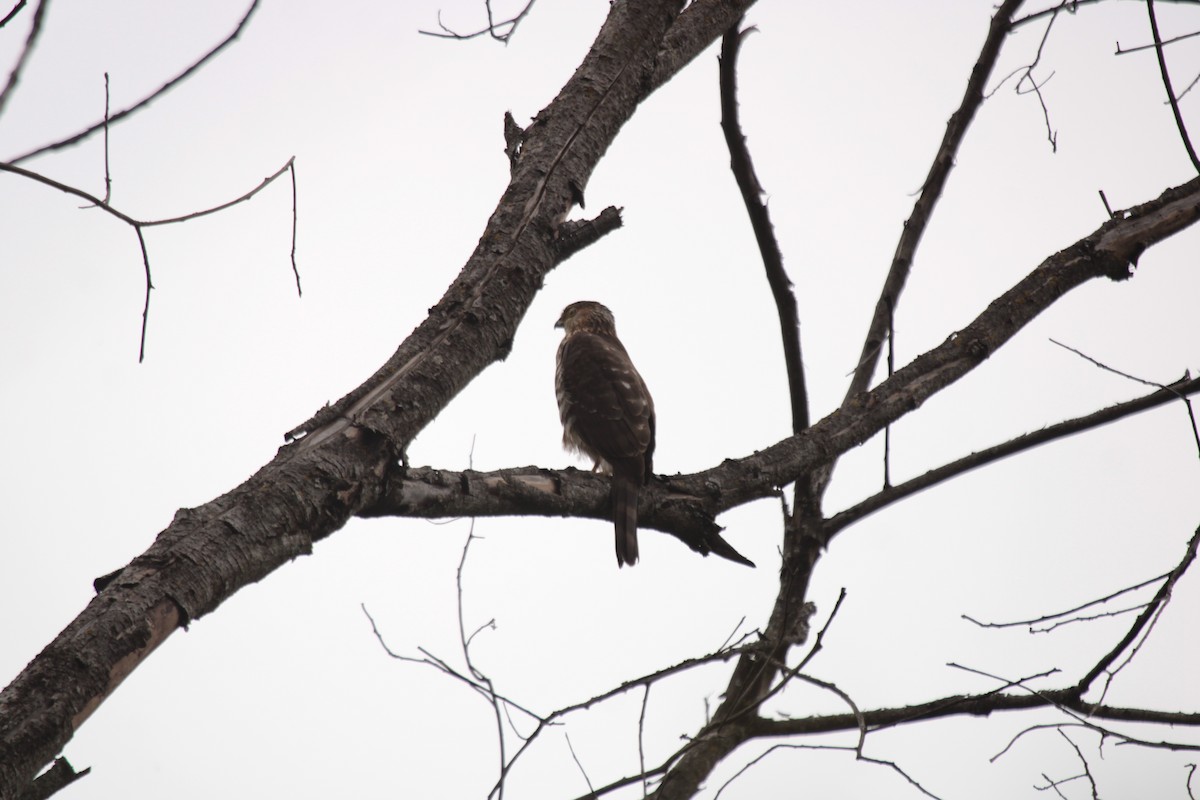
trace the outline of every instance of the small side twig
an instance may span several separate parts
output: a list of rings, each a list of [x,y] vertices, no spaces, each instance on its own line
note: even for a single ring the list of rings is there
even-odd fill
[[[486,34],[495,40],[507,44],[520,24],[530,12],[536,0],[530,0],[518,14],[506,20],[495,22],[490,0],[485,0],[485,8],[488,21],[487,26],[481,29],[465,34],[454,31],[442,22],[440,9],[437,14],[437,21],[440,31],[418,30],[420,34],[438,38],[450,39],[462,41],[472,39]]]
[[[1058,626],[1075,621],[1094,619],[1105,616],[1113,616],[1144,608],[1146,604],[1140,604],[1133,608],[1087,617],[1077,617],[1073,616],[1092,607],[1102,605],[1122,596],[1166,579],[1171,573],[1165,573],[1149,579],[1064,611],[1056,612],[1031,619],[999,623],[993,622],[983,622],[965,614],[961,615],[961,618],[982,628],[1030,627],[1030,632],[1048,632]],[[1052,622],[1047,628],[1035,630],[1033,626]]]
[[[990,97],[1014,75],[1021,74],[1015,86],[1016,95],[1033,93],[1038,99],[1042,112],[1048,140],[1054,153],[1057,153],[1057,135],[1051,124],[1047,105],[1041,90],[1054,76],[1053,72],[1040,82],[1033,76],[1033,71],[1040,63],[1048,38],[1059,13],[1068,2],[1063,2],[1050,10],[1050,18],[1044,31],[1033,60],[1030,64],[1017,68],[1002,79],[993,90],[985,96]]]
[[[649,696],[652,684],[648,683],[645,686],[638,721],[638,744],[639,770],[644,776],[646,769],[644,743],[645,719]],[[643,799],[649,796],[649,779],[644,777],[642,786],[643,794]]]
[[[1082,777],[1086,778],[1091,788],[1091,793],[1094,800],[1099,800],[1098,788],[1094,779],[1090,771],[1090,766],[1080,747],[1069,737],[1065,731],[1060,728],[1058,732],[1069,744],[1076,754],[1082,766],[1083,770]]]

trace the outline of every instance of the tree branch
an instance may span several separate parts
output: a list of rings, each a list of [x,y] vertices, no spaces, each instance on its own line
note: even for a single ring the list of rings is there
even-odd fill
[[[742,40],[755,28],[739,31],[740,19],[723,35],[721,48],[719,77],[721,106],[721,125],[731,160],[731,167],[752,227],[771,291],[777,308],[787,375],[794,433],[798,433],[809,426],[809,412],[800,336],[800,323],[792,283],[787,275],[767,206],[761,199],[763,191],[757,176],[740,122],[737,93],[737,60]]]
[[[1081,678],[1075,688],[1080,695],[1088,691],[1094,681],[1104,672],[1109,669],[1115,660],[1134,642],[1154,616],[1159,613],[1169,599],[1176,584],[1196,558],[1198,545],[1200,547],[1200,527],[1198,527],[1188,544],[1183,558],[1171,572],[1152,600],[1138,617],[1122,639],[1112,650],[1097,662],[1088,673]]]
[[[1012,27],[1010,22],[1023,0],[1005,0],[993,16],[983,48],[972,71],[960,106],[949,119],[945,133],[910,216],[906,221],[865,338],[861,355],[844,400],[844,406],[869,386],[887,330],[890,316],[894,312],[912,266],[914,256],[940,197],[968,128],[983,101],[986,84],[999,56],[1002,44]]]
[[[32,52],[40,34],[44,16],[49,0],[40,0],[35,12],[25,43],[3,89],[0,92],[0,116],[2,116],[6,104],[12,92],[18,83],[22,72],[27,61]],[[12,14],[3,21],[7,23]],[[19,6],[11,14],[17,13]]]
[[[182,72],[168,81],[138,102],[102,120],[95,123],[71,136],[8,159],[11,164],[18,164],[39,155],[73,146],[102,130],[108,125],[115,124],[145,107],[184,81],[236,40],[242,33],[259,4],[260,0],[253,0],[250,6],[235,29],[228,37]]]
[[[1189,380],[1185,378],[1171,384],[1166,388],[1136,399],[1117,404],[1084,416],[1061,422],[1034,432],[1028,433],[936,468],[903,483],[890,487],[831,517],[826,524],[827,535],[831,538],[843,529],[880,510],[904,498],[980,467],[1053,441],[1102,426],[1140,412],[1161,406],[1179,398],[1200,392],[1200,378]]]
[[[1145,0],[1156,56],[1167,97],[1179,133],[1188,156],[1195,170],[1200,174],[1200,161],[1192,144],[1180,111],[1165,59],[1164,46],[1159,32],[1156,15],[1154,9],[1154,0]]]

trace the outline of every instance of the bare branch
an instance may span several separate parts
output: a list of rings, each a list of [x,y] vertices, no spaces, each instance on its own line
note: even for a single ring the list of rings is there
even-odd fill
[[[1059,624],[1065,624],[1061,619],[1078,613],[1091,607],[1104,604],[1127,593],[1135,591],[1167,578],[1170,573],[1160,575],[1067,610],[1046,615],[1033,619],[1001,623],[987,622],[982,622],[964,614],[962,618],[982,628],[1001,628],[1030,626],[1030,632],[1043,632],[1051,630]],[[1056,620],[1055,624],[1041,631],[1034,631],[1032,626],[1045,623]],[[1143,608],[1146,604],[1142,604],[1133,609],[1127,609],[1097,616],[1108,616]],[[1066,622],[1079,621],[1076,619],[1067,619]],[[1091,619],[1096,617],[1089,617],[1083,619]]]
[[[1022,0],[1005,0],[993,16],[985,42],[970,77],[962,101],[948,122],[946,131],[910,216],[906,222],[865,338],[861,355],[842,406],[867,389],[877,364],[889,317],[896,307],[914,260],[915,254],[946,184],[951,169],[969,126],[984,99],[984,88],[999,56],[1002,44],[1011,29],[1012,16],[1022,4]]]
[[[1192,379],[1183,378],[1151,394],[1025,434],[928,471],[922,475],[889,488],[831,517],[825,525],[829,536],[906,497],[993,462],[1078,433],[1084,432],[1193,394],[1200,392],[1200,378]]]
[[[1161,47],[1165,47],[1177,42],[1192,38],[1196,36],[1200,36],[1200,30],[1166,39],[1159,43],[1153,43],[1126,48],[1122,48],[1118,41],[1114,55],[1125,55],[1152,49],[1156,50]]]
[[[0,29],[6,26],[11,20],[15,18],[22,9],[26,6],[27,0],[19,0],[4,17],[0,21]]]
[[[1141,632],[1169,600],[1174,586],[1195,560],[1200,539],[1200,526],[1188,543],[1184,556],[1169,575],[1147,607],[1116,646],[1093,666],[1086,675],[1082,677],[1076,685],[1076,689],[1081,696],[1088,690],[1099,675],[1108,670],[1116,659],[1135,641]]]
[[[1113,368],[1087,355],[1076,349],[1051,339],[1053,343],[1081,357],[1102,369],[1113,373],[1130,380],[1149,386],[1153,386],[1165,391],[1169,391],[1182,401],[1187,411],[1191,425],[1191,432],[1197,447],[1198,454],[1200,454],[1200,427],[1197,422],[1193,407],[1189,398],[1176,390],[1157,382],[1146,380]]]
[[[41,154],[58,150],[74,145],[88,138],[108,125],[119,122],[145,107],[184,81],[238,38],[244,29],[261,0],[252,0],[251,5],[233,32],[228,37],[182,72],[136,103],[98,122],[71,136],[8,159],[10,164],[18,164]]]
[[[591,796],[595,796],[596,792],[589,776],[584,768],[575,751],[568,734],[564,732],[564,736],[571,755],[574,761],[586,783]],[[502,784],[498,797],[503,797]]]
[[[1158,28],[1156,15],[1154,9],[1154,0],[1145,0],[1149,21],[1162,80],[1177,128],[1189,158],[1197,172],[1200,173],[1200,160],[1192,144],[1180,111],[1165,59],[1164,46]]]
[[[286,172],[292,171],[294,167],[294,156],[276,172],[262,181],[257,187],[232,200],[210,208],[175,217],[155,220],[144,220],[136,219],[110,205],[107,199],[102,200],[84,191],[11,163],[0,162],[0,170],[19,175],[88,201],[91,207],[98,208],[132,227],[137,237],[142,256],[145,275],[145,293],[139,349],[139,363],[144,361],[150,299],[150,294],[153,288],[150,263],[143,233],[143,228],[184,222],[218,212],[240,203],[248,201]],[[292,265],[299,292],[299,277],[295,263],[296,213],[296,198],[294,176],[293,172],[293,208]]]
[[[28,59],[32,53],[41,31],[42,23],[50,0],[40,0],[36,9],[26,40],[4,87],[0,92],[0,116],[2,116],[6,104],[17,84]],[[5,18],[5,23],[20,10],[20,5]]]
[[[809,415],[800,337],[800,322],[792,283],[787,275],[767,206],[762,199],[763,190],[755,170],[740,122],[737,92],[737,60],[742,40],[756,29],[752,27],[739,31],[740,20],[723,35],[719,65],[719,76],[721,107],[721,125],[731,160],[731,168],[751,223],[778,315],[789,388],[793,433],[797,433],[809,426]]]

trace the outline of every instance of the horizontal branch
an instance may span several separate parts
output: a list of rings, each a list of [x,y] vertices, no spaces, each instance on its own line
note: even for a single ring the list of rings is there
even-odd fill
[[[1175,725],[1200,726],[1200,713],[1164,711],[1093,704],[1075,700],[1074,687],[1027,694],[986,693],[971,695],[956,695],[909,706],[861,711],[862,716],[869,728],[876,730],[927,720],[957,716],[988,716],[993,713],[1051,707],[1068,709],[1087,717],[1134,722]],[[843,714],[783,719],[754,718],[751,737],[791,736],[859,729],[859,722],[854,714]]]
[[[610,478],[572,468],[553,470],[530,466],[489,472],[440,470],[428,467],[404,468],[396,465],[388,479],[386,492],[370,507],[358,514],[363,517],[395,516],[437,519],[441,518],[515,516],[578,517],[611,521]],[[672,535],[701,555],[713,554],[748,566],[755,566],[721,537],[721,530],[701,498],[672,492],[664,480],[655,477],[639,494],[639,528],[658,530]]]

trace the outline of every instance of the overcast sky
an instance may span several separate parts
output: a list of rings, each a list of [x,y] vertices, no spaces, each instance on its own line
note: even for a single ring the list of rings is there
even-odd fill
[[[331,3],[266,0],[238,42],[191,80],[111,132],[112,204],[137,218],[174,216],[235,198],[296,157],[302,299],[290,271],[291,189],[285,180],[222,214],[145,233],[155,279],[144,364],[137,361],[144,278],[136,236],[127,226],[43,185],[0,174],[0,417],[8,423],[0,468],[0,680],[4,685],[89,602],[92,580],[139,555],[179,508],[199,505],[237,485],[275,454],[285,432],[365,380],[423,318],[470,254],[508,179],[501,120],[507,109],[524,125],[573,74],[609,8],[602,0],[541,0],[507,47],[485,37],[460,44],[417,34],[438,22],[469,31],[485,20],[476,0]],[[393,650],[414,655],[420,645],[460,666],[454,580],[470,521],[358,520],[166,642],[89,720],[64,751],[76,768],[94,768],[62,798],[379,797],[483,798],[497,778],[493,711],[459,682],[385,655],[359,605],[366,604]],[[1019,456],[913,498],[840,534],[818,568],[810,595],[822,624],[843,586],[849,595],[811,670],[871,709],[997,686],[947,661],[1013,678],[1059,667],[1070,683],[1123,635],[1129,616],[1043,635],[980,631],[959,618],[1018,619],[1061,610],[1170,570],[1200,519],[1198,454],[1181,404]],[[608,304],[658,407],[657,473],[692,472],[773,444],[791,428],[776,319],[718,128],[716,52],[710,50],[648,101],[621,133],[587,186],[587,213],[621,205],[626,226],[557,268],[527,314],[509,358],[475,380],[409,448],[410,461],[444,468],[584,465],[563,452],[553,391],[554,321],[566,303],[591,298]],[[985,0],[831,3],[762,2],[752,10],[741,75],[743,120],[798,297],[814,418],[839,404],[904,220],[974,63],[993,9]],[[1149,41],[1143,3],[1107,2],[1058,19],[1038,69],[1059,151],[1052,153],[1039,101],[1006,84],[982,107],[930,228],[896,318],[898,366],[938,344],[1044,259],[1103,222],[1102,189],[1114,208],[1139,204],[1194,175],[1167,108],[1152,51],[1115,57],[1113,51]],[[727,538],[757,569],[694,554],[671,537],[644,530],[640,565],[618,571],[608,523],[538,519],[479,519],[465,574],[465,624],[497,623],[474,641],[476,660],[503,693],[542,713],[720,645],[731,632],[764,626],[778,584],[779,504],[767,500],[722,516]],[[895,426],[891,465],[896,481],[1018,434],[1149,391],[1053,345],[1051,337],[1145,380],[1167,382],[1199,369],[1197,230],[1148,251],[1130,282],[1095,281],[1073,292],[974,373]],[[247,0],[54,1],[40,42],[0,122],[0,160],[71,134],[102,116],[107,71],[114,111],[138,100],[227,36],[247,8]],[[1044,797],[1032,785],[1080,771],[1073,752],[1055,732],[1029,734],[995,764],[987,761],[1025,726],[1062,717],[1042,714],[926,724],[869,737],[867,755],[895,761],[942,798]],[[640,694],[582,714],[535,746],[511,777],[511,797],[572,798],[588,791],[563,734],[596,786],[636,772]],[[1140,656],[1111,686],[1111,704],[1198,711],[1200,587],[1188,576]],[[779,751],[730,785],[723,799],[795,797],[815,785],[821,798],[918,797],[896,774],[837,752]],[[1106,797],[1183,797],[1189,755],[1110,747],[1098,759],[1095,734],[1078,733]],[[646,761],[657,764],[717,703],[729,669],[718,664],[653,692],[647,708]],[[876,439],[842,459],[825,503],[830,514],[879,489],[882,446]],[[100,137],[23,165],[101,196],[105,188]],[[836,697],[793,687],[772,708],[783,714],[842,712]],[[1032,25],[1008,41],[997,77],[1032,61],[1045,25]],[[1164,37],[1200,29],[1200,13],[1171,3],[1158,6]],[[1169,50],[1178,86],[1200,73],[1200,46],[1194,38]],[[0,32],[0,62],[6,75],[31,22],[28,9]],[[731,757],[708,781],[707,798],[766,744]],[[1199,98],[1187,96],[1183,113],[1200,130]],[[1195,743],[1194,732],[1140,732]],[[853,745],[849,733],[811,743]]]

